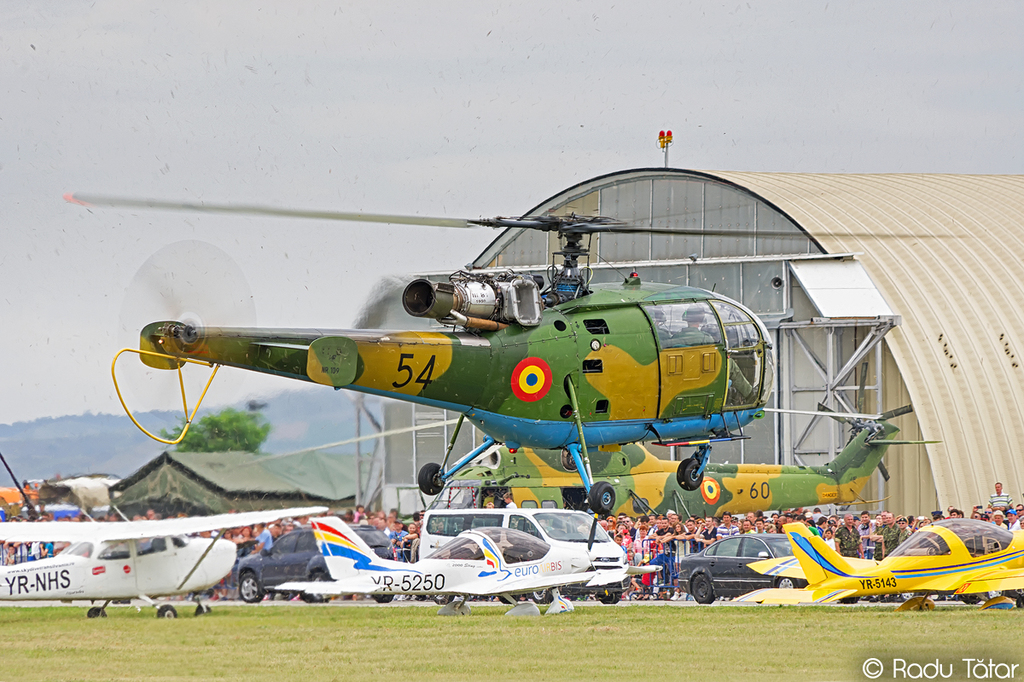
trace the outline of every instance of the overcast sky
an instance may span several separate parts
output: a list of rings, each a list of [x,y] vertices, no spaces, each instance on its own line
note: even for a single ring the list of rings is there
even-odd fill
[[[259,203],[292,207],[466,217],[519,214],[570,185],[606,172],[662,164],[657,131],[672,128],[671,166],[707,170],[1020,174],[1024,172],[1023,3],[755,2],[712,7],[712,3],[426,3],[192,2],[7,0],[0,10],[0,423],[86,412],[120,412],[110,377],[111,356],[136,333],[120,327],[151,318],[144,301],[158,294],[131,283],[146,261],[188,260],[206,274],[187,277],[190,312],[205,316],[232,310],[226,300],[249,288],[261,326],[349,327],[380,275],[458,267],[472,259],[496,234],[488,232],[101,209],[87,210],[61,201],[67,191],[193,201]],[[235,376],[214,386],[210,404],[294,388],[294,381]],[[121,367],[139,409],[175,406],[174,394],[150,390],[135,361]]]

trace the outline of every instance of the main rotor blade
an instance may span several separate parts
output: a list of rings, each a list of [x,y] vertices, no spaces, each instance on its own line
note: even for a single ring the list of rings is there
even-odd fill
[[[457,228],[478,227],[468,219],[462,219],[366,213],[291,209],[258,205],[175,202],[151,199],[138,199],[74,193],[68,193],[63,196],[66,201],[87,207],[100,206],[106,207],[163,210],[175,210],[214,213],[270,216],[357,222],[369,222]]]
[[[837,412],[829,410],[810,411],[804,410],[795,410],[775,408],[762,408],[763,411],[780,413],[785,414],[793,414],[828,417],[841,420],[848,418],[863,419],[874,421],[881,419],[882,415],[872,414],[841,412]]]

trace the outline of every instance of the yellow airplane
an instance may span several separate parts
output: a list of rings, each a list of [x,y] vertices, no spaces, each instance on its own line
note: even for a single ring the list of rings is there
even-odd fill
[[[964,519],[949,519],[932,524],[916,532],[881,562],[841,556],[802,524],[788,524],[783,528],[792,545],[795,556],[754,562],[748,566],[761,574],[805,579],[809,583],[805,589],[760,589],[739,597],[736,601],[769,604],[826,603],[872,595],[915,593],[919,594],[905,602],[896,610],[934,610],[931,594],[951,592],[961,594],[1024,589],[1024,531],[1012,532],[983,521]],[[1003,595],[986,601],[980,608],[1012,608],[1015,602]]]

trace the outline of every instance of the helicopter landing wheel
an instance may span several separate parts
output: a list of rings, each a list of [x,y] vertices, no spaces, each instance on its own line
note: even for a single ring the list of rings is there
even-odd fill
[[[700,468],[698,460],[692,457],[681,462],[677,470],[677,482],[684,490],[691,491],[697,490],[700,486],[703,479],[703,472],[698,473]]]
[[[441,468],[439,464],[435,463],[427,463],[420,469],[417,480],[419,488],[423,494],[431,496],[439,494],[444,489],[444,483],[440,477]]]
[[[588,500],[591,510],[598,514],[605,515],[610,513],[614,510],[616,498],[614,487],[609,483],[604,481],[600,481],[593,484],[589,493]]]

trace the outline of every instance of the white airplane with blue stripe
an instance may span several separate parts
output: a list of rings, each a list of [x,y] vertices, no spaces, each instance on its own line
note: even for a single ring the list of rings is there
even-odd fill
[[[453,598],[439,611],[439,615],[467,615],[470,611],[465,599],[471,596],[488,597],[497,596],[514,607],[505,615],[539,615],[539,609],[532,601],[520,603],[516,595],[550,590],[553,598],[547,615],[573,611],[572,604],[559,595],[558,587],[584,582],[590,587],[620,583],[630,575],[648,571],[647,567],[627,567],[620,570],[590,571],[591,560],[585,548],[554,547],[533,535],[509,528],[483,527],[465,532],[416,564],[380,559],[363,540],[338,518],[330,517],[312,521],[315,536],[333,581],[329,582],[292,582],[279,585],[275,590],[328,596],[335,595],[364,594],[376,596],[403,595],[447,595]]]
[[[931,524],[914,533],[881,562],[841,556],[802,524],[787,524],[784,529],[792,544],[794,556],[750,563],[750,568],[763,574],[805,579],[809,583],[805,589],[760,589],[739,597],[737,601],[767,604],[788,604],[827,603],[873,595],[916,593],[897,610],[933,610],[935,605],[929,596],[939,593],[965,594],[1007,590],[1024,590],[1024,531],[1012,532],[984,521],[965,519],[949,519]],[[981,608],[1012,608],[1015,601],[1000,595],[985,602]]]

